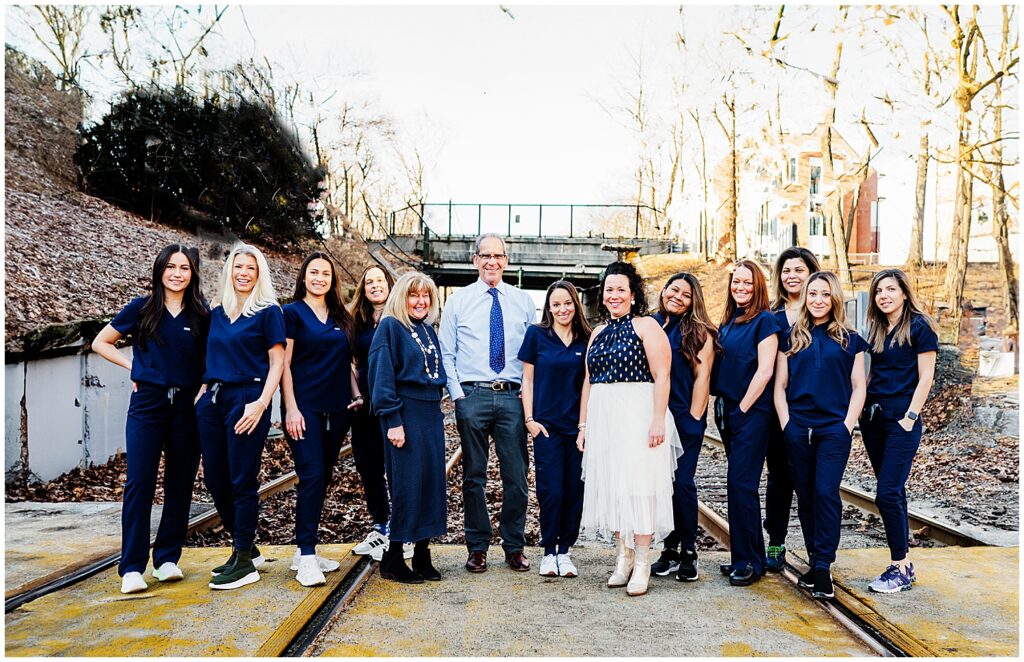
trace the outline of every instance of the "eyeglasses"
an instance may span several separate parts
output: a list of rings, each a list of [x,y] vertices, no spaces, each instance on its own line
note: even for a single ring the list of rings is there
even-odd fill
[[[499,261],[507,258],[508,256],[505,254],[478,254],[477,255],[481,260],[486,261],[493,259]]]

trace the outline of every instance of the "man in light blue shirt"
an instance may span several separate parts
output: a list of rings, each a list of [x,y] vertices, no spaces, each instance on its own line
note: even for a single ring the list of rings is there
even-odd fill
[[[513,570],[527,571],[530,563],[524,553],[528,458],[527,437],[520,395],[523,367],[517,356],[527,328],[536,318],[535,304],[528,294],[502,281],[502,275],[508,264],[507,244],[501,235],[485,234],[476,239],[472,260],[479,272],[480,279],[449,296],[443,311],[439,332],[443,363],[448,377],[448,389],[456,407],[456,417],[463,453],[463,491],[465,536],[469,555],[466,566],[470,572],[483,572],[487,569],[486,555],[493,532],[487,510],[486,489],[489,438],[493,436],[504,492],[499,529],[507,562]]]

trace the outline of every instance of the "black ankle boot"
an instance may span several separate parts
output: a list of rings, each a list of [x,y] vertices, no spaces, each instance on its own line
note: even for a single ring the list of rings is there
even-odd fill
[[[384,552],[380,566],[380,577],[406,584],[420,584],[425,580],[419,573],[412,570],[406,565],[403,554],[403,546],[401,541],[390,540],[388,549]]]
[[[414,553],[412,560],[412,570],[422,576],[424,580],[435,581],[440,581],[442,577],[439,571],[434,568],[431,562],[431,557],[429,549],[429,538],[416,542]]]

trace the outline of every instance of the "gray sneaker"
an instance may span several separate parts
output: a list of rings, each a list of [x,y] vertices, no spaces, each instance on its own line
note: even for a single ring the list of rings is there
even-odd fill
[[[902,572],[898,565],[890,565],[882,575],[877,579],[869,584],[868,588],[872,591],[882,593],[894,593],[911,589],[913,584],[912,571],[909,567],[906,573]]]

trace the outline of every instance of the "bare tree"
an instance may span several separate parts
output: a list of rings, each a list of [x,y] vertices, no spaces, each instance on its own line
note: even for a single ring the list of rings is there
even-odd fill
[[[79,87],[83,63],[94,55],[86,49],[84,40],[86,28],[90,22],[96,7],[76,5],[65,6],[39,5],[30,8],[22,7],[26,23],[35,38],[52,58],[58,71],[57,75],[62,91],[74,86]],[[43,25],[37,25],[34,18],[38,18]]]
[[[713,114],[728,143],[728,171],[726,183],[726,198],[723,205],[725,231],[719,236],[716,250],[716,258],[736,262],[738,258],[738,244],[737,229],[738,215],[740,150],[737,138],[736,90],[733,88],[725,90],[720,101],[715,107]],[[725,116],[725,121],[719,113],[719,107]]]

